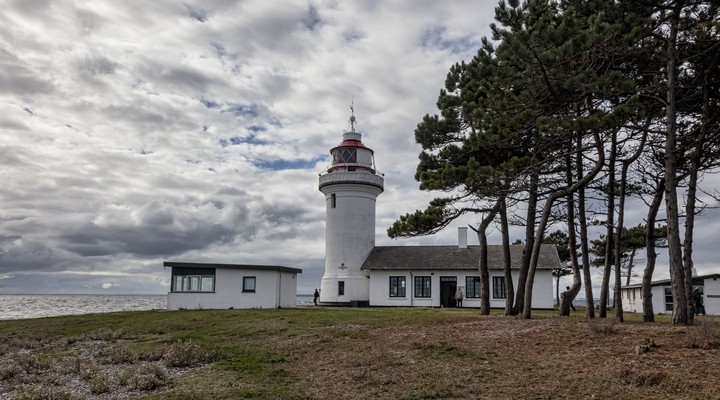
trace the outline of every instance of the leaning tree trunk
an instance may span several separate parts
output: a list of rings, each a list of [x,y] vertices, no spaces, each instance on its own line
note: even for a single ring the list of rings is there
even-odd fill
[[[637,248],[633,246],[631,250],[631,253],[629,257],[627,271],[626,281],[626,285],[630,285],[631,277],[632,272],[634,267],[634,259],[636,254]]]
[[[566,196],[587,185],[599,172],[602,168],[605,160],[603,146],[600,136],[597,132],[593,134],[594,138],[596,151],[598,152],[598,159],[596,164],[589,174],[580,179],[572,185],[553,192],[549,194],[544,206],[542,214],[538,224],[536,235],[541,239],[544,235],[545,231],[550,215],[553,203],[558,199]],[[522,316],[523,319],[531,319],[532,296],[535,272],[536,271],[542,240],[536,240],[534,244],[525,287],[523,311]]]
[[[663,197],[665,182],[662,178],[657,187],[648,211],[646,227],[646,257],[647,259],[642,281],[643,311],[643,322],[655,322],[652,300],[652,278],[656,262],[657,255],[655,251],[655,245],[656,241],[655,232],[655,225],[656,219]]]
[[[506,285],[506,297],[505,314],[506,316],[513,315],[514,286],[513,281],[511,267],[511,258],[509,234],[509,225],[507,215],[507,206],[505,196],[502,195],[501,200],[502,202],[500,206],[500,213],[502,232],[503,259],[504,265],[504,273]]]

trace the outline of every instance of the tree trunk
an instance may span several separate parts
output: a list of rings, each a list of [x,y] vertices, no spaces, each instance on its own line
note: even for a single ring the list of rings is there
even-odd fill
[[[699,135],[695,138],[689,174],[687,195],[685,211],[685,229],[683,247],[683,264],[686,280],[685,290],[688,304],[689,324],[692,324],[694,319],[694,307],[692,295],[692,271],[694,266],[692,257],[693,249],[694,225],[696,210],[696,202],[698,173],[701,166],[702,150],[703,145],[707,136],[710,113],[710,78],[708,75],[709,68],[703,71],[703,108],[701,120],[701,126]]]
[[[525,242],[523,251],[521,268],[519,272],[516,296],[514,307],[514,315],[523,314],[524,310],[524,296],[528,272],[530,266],[532,251],[535,240],[535,226],[537,214],[538,186],[539,178],[537,170],[533,169],[530,179],[530,186],[528,192],[528,206],[526,219]]]
[[[621,179],[620,183],[618,212],[617,227],[614,250],[615,278],[615,290],[614,294],[615,302],[615,322],[624,322],[622,300],[622,296],[621,285],[622,281],[621,276],[621,250],[622,234],[624,222],[624,212],[627,183],[627,175],[630,165],[636,161],[642,153],[644,149],[647,136],[647,129],[650,127],[651,119],[647,118],[642,138],[635,151],[631,157],[623,160],[621,168]],[[628,268],[628,285],[632,268],[632,256]]]
[[[682,4],[678,3],[673,11],[670,21],[670,27],[667,40],[667,66],[666,70],[667,78],[666,117],[667,127],[664,160],[666,187],[665,192],[665,198],[668,233],[668,250],[673,301],[673,313],[672,320],[674,324],[688,324],[690,321],[688,313],[688,300],[686,295],[685,276],[682,260],[682,252],[679,227],[679,213],[677,193],[678,183],[676,171],[677,132],[676,115],[677,46],[676,45],[679,21]]]
[[[581,287],[581,276],[577,256],[577,242],[575,226],[575,205],[574,196],[572,193],[567,196],[567,217],[569,246],[571,267],[573,272],[573,284],[568,291],[563,292],[562,299],[558,297],[560,302],[559,311],[559,316],[569,316],[572,303],[576,296],[579,292]],[[573,180],[573,168],[572,159],[570,155],[573,151],[569,151],[566,157],[566,178],[568,186],[572,186]]]
[[[595,318],[594,305],[594,298],[591,275],[589,255],[589,240],[587,228],[587,218],[585,210],[585,190],[582,186],[578,191],[578,220],[580,232],[580,240],[583,274],[583,280],[585,289],[586,305],[586,317],[590,319]],[[582,139],[579,135],[577,140],[576,165],[576,174],[578,179],[582,179],[584,173],[582,159]]]
[[[543,238],[549,218],[553,203],[558,199],[572,193],[580,188],[585,186],[597,175],[604,165],[604,151],[601,139],[599,133],[594,133],[595,147],[598,154],[598,160],[592,171],[587,175],[570,186],[550,193],[545,203],[541,217],[539,221],[536,234],[538,238]],[[537,266],[542,240],[536,240],[533,247],[525,288],[523,311],[522,315],[523,319],[527,319],[531,318],[532,301],[532,293],[535,273]]]
[[[646,246],[646,255],[647,261],[643,276],[642,283],[643,309],[643,322],[655,322],[653,310],[651,284],[657,256],[655,252],[655,222],[663,197],[665,183],[662,178],[657,186],[654,196],[649,208],[647,217]]]
[[[615,165],[617,146],[617,132],[613,132],[611,141],[610,154],[608,160],[607,214],[606,229],[606,245],[604,257],[604,266],[601,287],[599,311],[599,318],[607,318],[607,308],[609,300],[609,284],[612,265],[614,259],[613,255],[614,243],[614,234],[615,188]]]
[[[481,290],[481,315],[490,315],[490,299],[489,278],[487,238],[486,229],[494,219],[500,206],[500,200],[498,200],[495,205],[482,220],[478,229],[471,227],[478,236],[480,244],[480,259],[479,263]]]
[[[621,173],[621,177],[619,193],[619,202],[618,209],[617,226],[614,244],[614,253],[615,275],[614,289],[615,319],[616,322],[624,322],[621,285],[622,282],[621,253],[622,230],[624,222],[624,210],[627,168],[630,164],[623,162]]]
[[[626,285],[630,285],[632,271],[634,267],[633,262],[634,264],[634,259],[637,249],[638,248],[633,247],[629,258],[627,272],[626,281]]]
[[[504,194],[501,198],[500,213],[502,232],[503,257],[504,265],[504,272],[506,287],[506,295],[505,316],[513,315],[514,286],[513,282],[511,266],[511,258],[509,232],[509,225],[507,217],[507,206]]]

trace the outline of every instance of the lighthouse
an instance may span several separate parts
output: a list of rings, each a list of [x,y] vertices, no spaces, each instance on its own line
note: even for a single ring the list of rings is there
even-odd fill
[[[331,166],[319,178],[319,190],[325,195],[326,209],[326,251],[325,270],[321,281],[320,304],[326,305],[365,306],[369,304],[369,271],[361,271],[361,266],[375,246],[375,216],[376,198],[384,189],[384,177],[376,171],[373,151],[362,143],[362,135],[355,130],[355,120],[353,107],[351,105],[350,130],[344,133],[340,144],[329,151],[332,157]]]

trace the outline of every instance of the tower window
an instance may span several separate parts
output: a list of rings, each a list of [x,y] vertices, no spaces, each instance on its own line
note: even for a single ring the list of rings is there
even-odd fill
[[[357,148],[338,148],[333,153],[333,164],[353,164],[357,163]]]
[[[334,194],[331,194],[331,208],[336,208],[336,194],[332,193]]]
[[[344,281],[339,281],[338,284],[338,296],[343,296],[344,294],[345,288]]]

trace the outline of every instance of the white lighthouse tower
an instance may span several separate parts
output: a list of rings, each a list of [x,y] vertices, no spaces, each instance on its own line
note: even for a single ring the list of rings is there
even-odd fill
[[[325,271],[321,282],[320,301],[322,305],[342,305],[363,306],[369,304],[369,275],[367,271],[361,271],[361,266],[375,245],[375,214],[376,198],[384,190],[384,177],[375,170],[374,151],[363,145],[360,133],[355,131],[355,122],[354,111],[351,105],[350,131],[344,133],[342,143],[330,150],[333,162],[326,172],[319,177],[319,190],[325,195],[326,205],[326,252]]]

